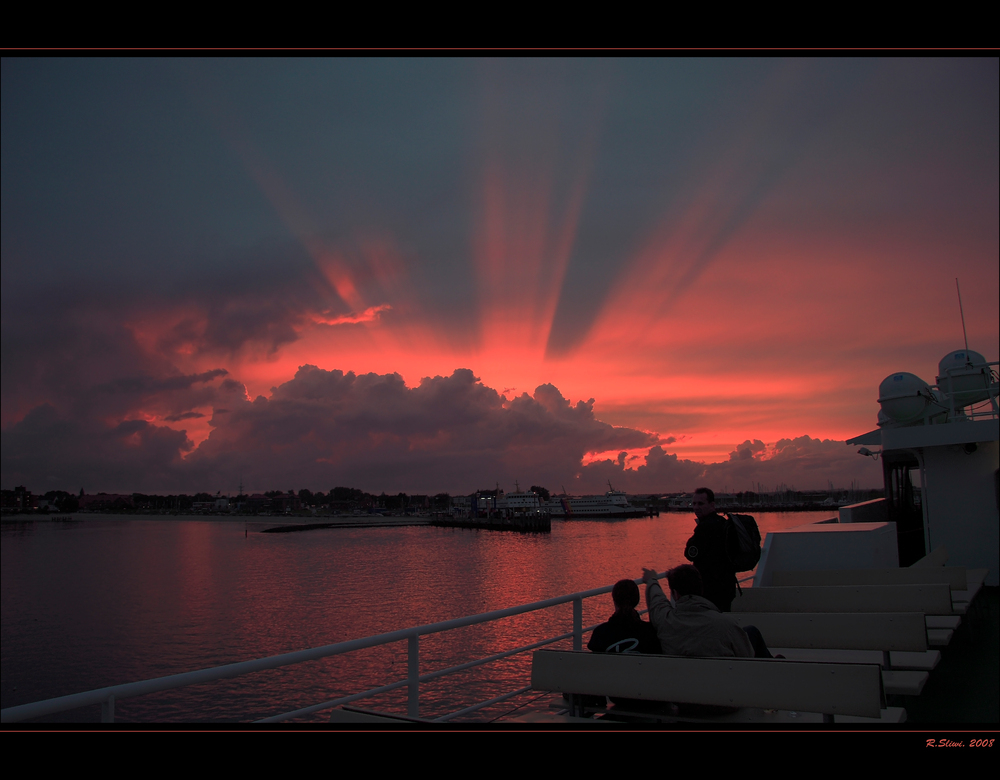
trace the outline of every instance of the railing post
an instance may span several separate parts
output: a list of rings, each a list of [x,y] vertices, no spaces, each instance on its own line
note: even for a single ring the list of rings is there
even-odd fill
[[[408,715],[411,717],[419,717],[419,634],[413,634],[408,639]]]
[[[582,630],[583,626],[582,613],[582,597],[573,598],[573,648],[576,652],[582,650]]]
[[[101,704],[101,723],[114,723],[114,708],[115,698],[112,694]]]

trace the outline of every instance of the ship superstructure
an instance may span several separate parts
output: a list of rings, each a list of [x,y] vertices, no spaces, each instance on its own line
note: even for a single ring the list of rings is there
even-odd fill
[[[856,520],[886,520],[897,524],[899,566],[906,566],[941,546],[947,547],[952,564],[991,570],[985,584],[997,585],[1000,566],[1000,524],[997,519],[1000,493],[1000,409],[998,405],[997,361],[987,362],[981,354],[964,348],[950,353],[941,360],[934,386],[907,372],[892,373],[880,384],[878,428],[848,441],[848,445],[861,446],[858,453],[882,460],[886,496],[884,502],[873,502],[872,511]]]

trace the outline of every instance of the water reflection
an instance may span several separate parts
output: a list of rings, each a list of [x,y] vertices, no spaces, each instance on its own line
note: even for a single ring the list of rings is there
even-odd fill
[[[2,522],[2,557],[2,707],[6,707],[100,687],[304,649],[545,599],[638,576],[645,565],[662,570],[683,561],[682,548],[693,527],[693,516],[670,514],[624,522],[556,521],[551,534],[528,535],[427,527],[318,530],[295,534],[244,534],[244,521],[126,519],[92,516],[81,522]],[[407,677],[406,642],[216,683],[118,701],[117,721],[247,721],[289,711]],[[573,608],[568,605],[420,639],[422,674],[570,630]],[[421,686],[421,715],[433,717],[526,685],[530,656],[512,658]],[[762,534],[824,518],[828,513],[757,515]],[[613,610],[609,596],[584,602],[585,626],[605,621]],[[406,712],[405,688],[364,703],[370,707]],[[50,718],[61,721],[97,721],[98,706]],[[514,703],[495,706],[494,715],[514,708]]]

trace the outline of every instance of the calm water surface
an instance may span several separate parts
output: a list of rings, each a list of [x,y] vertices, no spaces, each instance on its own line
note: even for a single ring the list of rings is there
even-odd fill
[[[425,527],[332,529],[286,534],[259,534],[264,525],[251,523],[246,537],[243,520],[139,519],[91,515],[79,521],[4,521],[0,526],[2,561],[2,708],[121,683],[299,650],[516,605],[612,584],[623,577],[639,577],[643,565],[663,570],[684,561],[682,549],[694,526],[693,515],[665,514],[655,519],[554,521],[551,534],[523,534]],[[116,721],[247,721],[275,715],[407,677],[406,642],[226,681],[116,701]],[[571,605],[420,639],[422,674],[571,630]],[[421,716],[432,717],[527,685],[530,653],[420,686]],[[756,515],[762,534],[827,518],[826,512]],[[606,620],[613,610],[610,595],[584,601],[585,626]],[[405,689],[362,702],[363,706],[405,713]],[[96,705],[45,720],[96,721],[101,715]],[[481,721],[530,704],[528,695],[474,716]]]

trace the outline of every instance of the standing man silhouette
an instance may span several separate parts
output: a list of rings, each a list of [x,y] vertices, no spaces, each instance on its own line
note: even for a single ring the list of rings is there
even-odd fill
[[[696,517],[696,527],[694,533],[686,543],[685,556],[698,570],[702,577],[704,588],[704,597],[711,601],[723,612],[729,612],[736,593],[736,580],[735,571],[726,551],[726,520],[717,513],[714,492],[710,489],[702,487],[694,491],[692,504]]]

